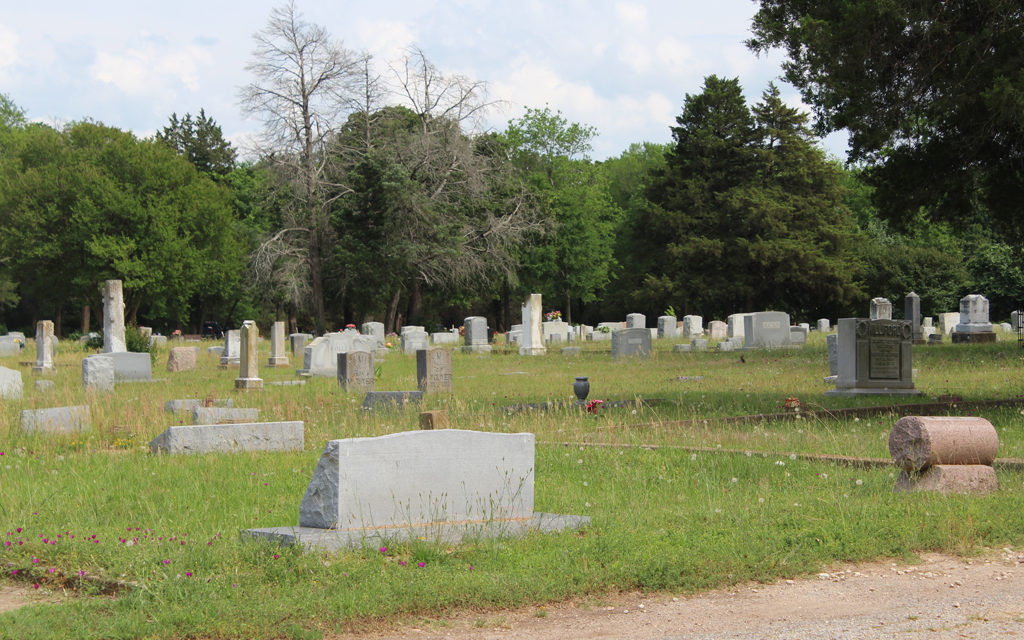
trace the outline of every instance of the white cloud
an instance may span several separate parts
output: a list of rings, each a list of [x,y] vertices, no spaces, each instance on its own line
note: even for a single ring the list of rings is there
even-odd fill
[[[134,96],[143,96],[151,94],[162,96],[175,95],[178,83],[193,92],[200,90],[200,69],[213,62],[211,56],[199,46],[189,46],[176,51],[160,52],[153,45],[141,48],[125,50],[121,55],[99,51],[90,70],[91,75],[96,79],[115,86],[125,93]]]
[[[0,25],[0,78],[4,78],[5,68],[12,67],[18,62],[18,47],[19,39],[17,34],[12,30]]]
[[[692,49],[686,44],[671,37],[666,37],[659,41],[656,47],[656,55],[659,62],[677,72],[683,72],[685,68],[692,65],[694,61],[694,57]]]
[[[628,41],[621,44],[618,48],[619,53],[618,58],[622,62],[637,73],[646,73],[650,68],[652,59],[647,46],[639,42],[633,41]]]
[[[619,3],[615,5],[615,10],[620,19],[630,24],[641,25],[645,24],[647,19],[647,8],[643,5],[631,3]]]
[[[360,20],[356,27],[356,36],[351,46],[366,50],[375,57],[385,61],[390,61],[400,58],[410,46],[417,42],[416,33],[406,24],[401,22],[388,20]]]

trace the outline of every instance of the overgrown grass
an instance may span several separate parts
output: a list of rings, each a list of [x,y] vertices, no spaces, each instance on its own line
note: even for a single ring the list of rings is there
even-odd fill
[[[0,561],[4,579],[75,594],[60,604],[32,606],[0,615],[0,637],[37,638],[319,637],[323,632],[469,609],[505,607],[629,589],[689,592],[750,580],[770,580],[815,571],[831,562],[907,556],[930,549],[970,554],[983,547],[1024,544],[1024,474],[1000,468],[1001,491],[986,497],[894,494],[893,468],[858,469],[789,458],[788,452],[887,457],[887,434],[898,415],[836,421],[824,419],[722,424],[712,418],[779,411],[785,397],[798,396],[806,408],[839,408],[877,403],[881,400],[825,398],[827,366],[823,341],[814,335],[808,348],[795,351],[728,353],[675,354],[662,345],[650,361],[611,362],[604,342],[587,346],[582,358],[455,355],[455,394],[425,398],[423,409],[448,408],[454,428],[537,433],[536,507],[539,511],[590,515],[593,524],[584,531],[506,540],[481,540],[454,547],[421,541],[326,555],[239,541],[240,528],[296,524],[298,504],[326,439],[389,433],[418,428],[416,410],[364,413],[360,394],[344,394],[333,379],[311,379],[304,387],[268,387],[260,393],[237,394],[231,385],[237,371],[217,369],[216,359],[203,353],[197,372],[154,374],[167,382],[120,384],[112,395],[94,395],[80,389],[80,351],[62,342],[55,392],[37,392],[26,366],[24,400],[1,405],[0,449]],[[166,427],[189,419],[163,412],[165,399],[231,397],[237,405],[259,407],[262,420],[305,420],[306,448],[304,452],[155,457],[144,446]],[[914,354],[922,398],[884,399],[897,404],[951,395],[967,400],[1020,398],[1022,354],[1013,344],[918,348]],[[20,432],[20,409],[89,403],[93,429],[78,436],[45,437]],[[1024,416],[1017,407],[982,412],[1000,430],[1000,456],[1024,456]],[[658,403],[586,413],[571,404],[574,375],[590,376],[593,399],[660,399]],[[393,352],[384,360],[377,389],[415,389],[415,360]],[[555,410],[508,413],[507,406],[550,401],[567,403]],[[265,381],[294,379],[294,369],[262,369]],[[678,447],[704,447],[741,453],[695,452]],[[592,444],[657,445],[661,448],[587,446]],[[0,366],[16,367],[25,356],[0,360]]]

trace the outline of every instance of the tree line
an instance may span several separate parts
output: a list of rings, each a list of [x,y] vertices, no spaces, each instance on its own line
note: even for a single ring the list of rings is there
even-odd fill
[[[977,291],[990,298],[994,318],[1006,316],[1024,300],[1020,221],[1007,203],[1022,185],[1019,112],[1007,115],[1024,83],[1001,56],[1020,56],[1020,47],[989,59],[983,51],[959,51],[978,71],[959,87],[954,78],[915,78],[916,67],[852,76],[840,46],[872,11],[892,23],[886,37],[860,38],[867,46],[939,57],[937,35],[915,41],[915,29],[936,32],[938,23],[966,38],[960,5],[936,2],[931,15],[916,3],[902,13],[868,0],[821,8],[816,3],[763,1],[753,24],[752,49],[786,48],[786,79],[800,88],[816,119],[786,105],[773,84],[750,106],[737,79],[710,75],[695,93],[688,93],[666,141],[638,143],[603,162],[588,157],[597,131],[547,107],[526,109],[500,132],[480,132],[480,116],[492,105],[483,82],[440,72],[418,48],[385,69],[304,20],[293,3],[275,8],[256,42],[240,102],[263,126],[255,161],[241,163],[211,115],[172,114],[163,130],[147,139],[87,119],[56,128],[29,121],[12,97],[0,95],[0,324],[21,329],[49,317],[63,334],[99,326],[99,287],[106,278],[122,279],[130,322],[196,333],[204,320],[235,327],[244,319],[290,319],[295,328],[320,331],[377,319],[392,331],[404,324],[451,326],[469,315],[485,315],[498,330],[517,322],[520,300],[534,291],[569,321],[594,323],[634,312],[696,314],[715,319],[737,312],[776,308],[802,319],[864,315],[869,298],[918,292],[926,315],[956,308],[960,296]],[[1021,37],[1021,10],[993,1],[977,26],[1003,46]],[[844,164],[824,154],[817,136],[839,128],[850,128],[854,163]],[[998,139],[958,162],[934,149],[967,141],[981,144],[986,134]],[[898,101],[891,91],[869,91],[872,77],[898,84],[897,74],[916,88]],[[895,64],[883,51],[860,51],[868,63]],[[980,77],[990,84],[982,103],[957,92],[985,93]]]

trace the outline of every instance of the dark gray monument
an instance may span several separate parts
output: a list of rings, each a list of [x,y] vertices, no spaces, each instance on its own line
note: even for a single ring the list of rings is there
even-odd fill
[[[638,328],[623,329],[612,333],[611,355],[613,359],[628,357],[650,357],[652,346],[651,333],[647,328]]]
[[[912,337],[914,344],[926,344],[923,334],[921,313],[920,310],[920,297],[915,292],[911,292],[905,297],[904,308],[904,318],[911,323],[912,331]]]
[[[836,389],[825,393],[830,396],[870,395],[919,395],[913,384],[911,354],[913,332],[909,321],[903,320],[872,320],[860,318],[844,318],[839,320],[837,336],[838,348],[838,375]]]

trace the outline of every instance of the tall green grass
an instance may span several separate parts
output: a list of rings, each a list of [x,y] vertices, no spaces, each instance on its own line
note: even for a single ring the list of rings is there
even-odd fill
[[[242,528],[296,524],[298,505],[326,439],[375,435],[418,428],[417,409],[364,412],[361,394],[344,394],[333,379],[312,379],[303,387],[269,387],[258,393],[235,393],[232,382],[238,371],[217,369],[216,359],[203,353],[197,372],[163,373],[166,351],[158,352],[154,374],[167,382],[120,384],[112,395],[82,391],[78,362],[84,353],[62,342],[55,392],[37,392],[25,367],[25,398],[0,406],[0,545],[0,567],[6,580],[72,595],[57,605],[40,604],[0,615],[0,637],[37,638],[319,637],[323,632],[464,610],[521,605],[628,589],[692,592],[749,580],[768,580],[816,571],[831,562],[909,556],[928,549],[970,554],[988,546],[1019,545],[1024,541],[1024,474],[1000,468],[1001,491],[986,497],[895,494],[893,468],[860,469],[793,459],[788,452],[887,457],[887,433],[900,414],[836,421],[819,419],[720,424],[713,418],[779,411],[786,397],[797,396],[806,408],[863,406],[880,400],[825,398],[827,366],[823,342],[813,334],[809,347],[793,351],[730,353],[675,354],[661,345],[651,360],[609,361],[606,343],[587,345],[581,358],[455,355],[455,394],[425,397],[423,409],[448,409],[453,428],[537,433],[536,510],[589,515],[593,523],[583,531],[446,545],[423,540],[328,554],[240,541]],[[303,452],[154,456],[144,446],[165,428],[189,419],[163,412],[165,399],[231,397],[237,405],[259,407],[262,420],[305,420],[306,446]],[[1020,397],[1022,355],[1014,344],[916,348],[917,385],[927,399],[948,395],[970,400]],[[21,433],[20,409],[87,403],[91,406],[92,430],[58,438]],[[1002,456],[1024,456],[1024,415],[1014,407],[983,412],[999,430]],[[576,375],[590,376],[592,399],[660,399],[657,403],[587,413],[570,403]],[[383,362],[376,389],[415,389],[415,359],[392,353]],[[564,401],[554,410],[508,412],[509,405]],[[265,381],[294,379],[294,369],[262,369]],[[24,356],[0,360],[1,366],[18,367]],[[639,445],[594,448],[588,444]]]

